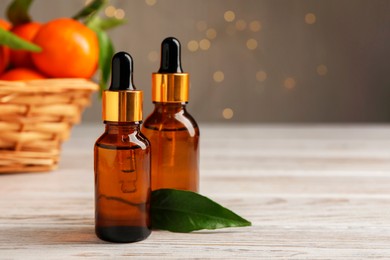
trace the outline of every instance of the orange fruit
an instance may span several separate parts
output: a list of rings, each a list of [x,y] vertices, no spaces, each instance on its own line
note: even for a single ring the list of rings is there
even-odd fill
[[[8,22],[8,21],[1,19],[0,20],[0,27],[6,30],[9,30],[11,27],[11,23]]]
[[[60,18],[50,21],[42,26],[37,33],[33,41],[36,44],[42,47],[42,52],[31,54],[34,63],[37,68],[48,76],[62,78],[71,77],[90,78],[96,70],[98,61],[99,49],[97,37],[93,31],[78,21],[68,18]]]
[[[0,73],[2,73],[8,66],[10,58],[10,49],[8,47],[4,46],[0,46]]]
[[[1,75],[0,76],[0,80],[17,81],[25,81],[37,79],[45,79],[45,76],[44,76],[38,72],[35,71],[30,69],[24,68],[16,68],[7,71]]]
[[[8,47],[0,45],[0,73],[4,71],[8,66],[10,58],[10,50]],[[11,26],[11,24],[4,20],[0,19],[0,28],[2,28],[6,30],[9,30]]]
[[[31,42],[40,28],[42,24],[35,22],[29,22],[31,23],[27,23],[13,27],[11,30],[11,32],[24,39]],[[33,68],[34,66],[31,57],[31,52],[22,50],[12,50],[11,48],[11,54],[10,61],[11,59],[11,64],[16,67],[24,67]]]

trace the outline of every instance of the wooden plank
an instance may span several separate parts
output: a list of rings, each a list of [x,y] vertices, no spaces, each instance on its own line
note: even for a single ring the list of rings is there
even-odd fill
[[[202,126],[201,167],[201,192],[253,222],[252,227],[197,232],[185,234],[156,231],[147,240],[132,244],[113,244],[100,241],[94,234],[93,182],[92,149],[94,142],[104,127],[83,125],[75,129],[69,142],[64,145],[59,170],[50,173],[8,174],[0,176],[0,258],[11,259],[25,258],[33,259],[113,258],[118,259],[131,257],[151,259],[171,258],[226,259],[347,259],[390,258],[390,140],[390,127],[357,125],[353,126],[288,126],[258,125],[231,126],[211,125]]]

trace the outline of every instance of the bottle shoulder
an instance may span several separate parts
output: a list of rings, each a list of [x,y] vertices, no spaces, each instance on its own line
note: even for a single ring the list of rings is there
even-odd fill
[[[95,145],[96,146],[109,149],[142,149],[144,150],[149,148],[150,144],[147,138],[140,132],[128,134],[114,134],[105,132],[96,140]]]
[[[142,128],[145,128],[153,130],[172,131],[183,131],[188,130],[195,131],[199,134],[199,128],[197,123],[193,117],[185,110],[183,110],[176,113],[159,113],[155,111],[148,116],[144,122]]]

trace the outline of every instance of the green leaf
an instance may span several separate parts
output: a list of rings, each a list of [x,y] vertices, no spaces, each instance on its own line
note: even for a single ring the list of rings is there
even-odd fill
[[[110,76],[111,70],[111,59],[114,54],[114,49],[113,44],[107,33],[101,30],[92,27],[91,29],[94,30],[97,36],[99,44],[99,60],[98,65],[100,72],[100,78],[99,82],[100,88],[100,93],[101,95],[103,91],[106,87],[106,85]]]
[[[220,205],[206,197],[194,192],[170,189],[161,189],[152,192],[151,207],[151,217],[152,227],[156,229],[166,230],[174,232],[189,232],[204,229],[215,229],[229,227],[251,226],[251,223],[228,209]]]
[[[17,25],[29,22],[31,21],[31,18],[29,14],[29,8],[33,1],[34,0],[14,0],[8,7],[6,12],[8,19],[13,25]]]
[[[107,2],[107,0],[94,0],[82,9],[76,14],[71,18],[76,19],[80,19],[85,18],[92,14],[93,14],[100,10]]]
[[[97,28],[101,30],[108,30],[124,24],[127,23],[127,20],[123,19],[111,18],[102,19],[101,17],[95,16],[89,20],[87,24],[87,26]]]
[[[0,29],[0,45],[4,45],[8,46],[13,49],[20,50],[26,50],[34,52],[39,52],[43,49],[40,47],[21,38],[12,33],[1,28]]]

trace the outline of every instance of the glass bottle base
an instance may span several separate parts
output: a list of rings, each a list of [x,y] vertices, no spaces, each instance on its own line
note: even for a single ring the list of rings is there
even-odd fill
[[[98,237],[102,240],[110,242],[121,243],[127,243],[140,241],[145,239],[151,234],[151,230],[147,227],[127,226],[113,226],[109,227],[95,227],[95,232]]]

